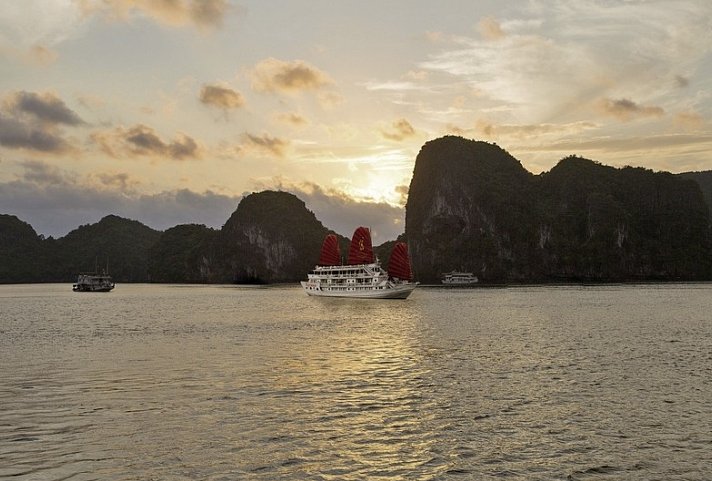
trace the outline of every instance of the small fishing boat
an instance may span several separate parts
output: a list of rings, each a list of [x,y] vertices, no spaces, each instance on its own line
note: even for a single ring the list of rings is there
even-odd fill
[[[77,281],[73,286],[73,291],[78,292],[108,292],[115,288],[115,284],[108,272],[108,260],[107,263],[107,267],[100,273],[98,273],[98,263],[95,267],[95,271],[92,273],[79,273]]]
[[[361,298],[368,299],[406,299],[419,283],[412,281],[412,273],[406,244],[398,241],[394,246],[387,270],[383,269],[373,253],[370,231],[365,227],[360,227],[355,230],[350,246],[347,264],[342,264],[337,237],[333,234],[327,235],[323,243],[319,261],[314,270],[308,274],[308,279],[300,283],[309,296]]]

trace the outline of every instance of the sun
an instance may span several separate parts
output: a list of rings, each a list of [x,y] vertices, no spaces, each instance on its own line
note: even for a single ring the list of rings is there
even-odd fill
[[[350,174],[348,178],[334,179],[334,183],[339,189],[357,201],[386,203],[395,206],[402,206],[402,186],[409,184],[412,173],[412,162],[399,153],[387,152],[366,156],[351,160],[349,167]]]

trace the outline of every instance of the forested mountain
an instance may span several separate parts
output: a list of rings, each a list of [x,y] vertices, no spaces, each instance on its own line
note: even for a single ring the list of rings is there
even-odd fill
[[[43,241],[29,224],[12,215],[0,214],[0,282],[10,283],[15,282],[42,281],[36,274],[42,270]]]
[[[118,282],[133,282],[146,281],[148,277],[148,250],[156,241],[161,233],[138,222],[111,215],[105,217],[95,224],[81,226],[60,239],[45,238],[37,235],[32,227],[13,216],[3,215],[0,219],[0,282],[60,282],[74,280],[79,272],[92,272],[106,269],[108,264],[110,274]]]
[[[695,172],[687,172],[678,174],[678,176],[686,179],[693,180],[700,186],[709,210],[712,216],[712,171],[699,171]]]
[[[416,274],[421,281],[436,281],[442,271],[461,269],[475,272],[482,280],[492,282],[533,282],[562,280],[619,281],[650,279],[709,279],[712,275],[712,248],[709,212],[698,183],[668,173],[628,167],[618,170],[578,156],[565,158],[548,172],[533,176],[515,158],[496,145],[454,137],[444,137],[425,144],[417,157],[406,209],[406,233]]]
[[[202,225],[190,224],[176,226],[166,230],[151,247],[149,253],[149,267],[150,281],[155,282],[182,283],[203,283],[212,281],[215,276],[212,269],[214,262],[214,246],[219,232]]]
[[[56,281],[74,277],[79,272],[93,272],[98,264],[100,270],[109,266],[109,272],[116,282],[142,282],[148,279],[149,250],[156,242],[162,233],[144,225],[138,221],[126,219],[113,215],[108,215],[95,224],[84,225],[70,232],[64,237],[54,241],[55,246],[50,248],[51,280]]]

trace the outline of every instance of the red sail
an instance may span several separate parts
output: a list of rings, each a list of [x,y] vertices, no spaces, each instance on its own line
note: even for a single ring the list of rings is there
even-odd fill
[[[368,264],[374,262],[374,256],[370,234],[370,231],[365,227],[358,227],[355,231],[353,235],[349,250],[348,261],[348,265]]]
[[[333,266],[341,264],[341,259],[338,241],[336,235],[332,234],[328,234],[325,238],[322,247],[318,265],[323,266]]]
[[[402,242],[396,242],[392,251],[388,267],[388,273],[390,277],[405,280],[412,280],[412,273],[406,244]]]

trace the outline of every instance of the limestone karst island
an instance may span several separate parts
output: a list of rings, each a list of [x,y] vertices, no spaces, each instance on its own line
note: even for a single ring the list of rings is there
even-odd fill
[[[518,160],[496,144],[448,136],[427,142],[417,155],[405,211],[405,232],[399,237],[374,248],[379,259],[386,264],[395,240],[408,242],[414,278],[423,283],[437,283],[442,273],[455,269],[471,271],[484,283],[607,282],[712,280],[712,231],[710,225],[710,205],[712,201],[712,172],[667,173],[640,168],[613,168],[575,155],[562,159],[550,171],[535,175],[527,171]],[[108,214],[96,224],[84,225],[57,239],[40,237],[29,224],[12,215],[0,214],[0,283],[45,282],[72,282],[78,271],[90,269],[97,258],[111,258],[111,273],[116,282],[227,283],[257,282],[262,283],[294,282],[304,279],[317,260],[323,238],[330,232],[298,197],[286,192],[264,191],[245,196],[220,230],[194,224],[178,225],[161,232],[135,221]],[[343,252],[349,239],[337,234]]]

